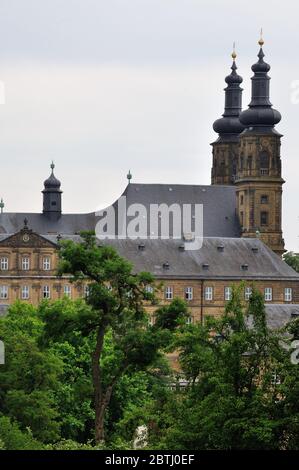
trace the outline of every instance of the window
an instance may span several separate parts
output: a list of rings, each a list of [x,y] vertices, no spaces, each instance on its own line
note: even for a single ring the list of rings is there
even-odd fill
[[[167,300],[171,300],[173,297],[173,291],[172,287],[168,287],[170,286],[166,287],[165,292],[165,299]]]
[[[22,286],[21,291],[21,298],[24,300],[29,299],[29,286]]]
[[[242,212],[240,212],[240,223],[242,227],[244,224],[244,213]]]
[[[264,293],[265,301],[272,301],[272,288],[270,287],[266,288],[265,289]]]
[[[43,298],[48,299],[50,298],[50,287],[48,285],[44,285],[46,286],[43,286]]]
[[[250,287],[246,287],[245,290],[245,300],[248,301],[249,301],[252,294],[252,288]]]
[[[268,195],[262,195],[261,198],[261,204],[268,204],[269,200]]]
[[[243,205],[244,203],[244,197],[242,194],[240,197],[240,205]]]
[[[292,300],[292,288],[285,288],[284,291],[284,300],[287,302],[291,302]]]
[[[1,270],[8,270],[8,258],[6,257],[2,257],[0,262],[0,266]]]
[[[225,297],[225,301],[230,301],[232,298],[232,288],[230,287],[225,287],[225,293],[224,291]]]
[[[247,167],[249,171],[252,170],[252,156],[248,156],[247,165]]]
[[[71,286],[69,285],[64,285],[64,295],[68,297],[71,297]]]
[[[269,161],[269,156],[268,152],[264,151],[263,150],[260,154],[260,171],[261,175],[268,175],[269,173],[269,165],[270,159]]]
[[[260,221],[260,222],[262,226],[267,226],[268,224],[268,212],[261,212]]]
[[[188,316],[186,320],[186,324],[189,325],[193,323],[193,317],[192,316]]]
[[[0,299],[8,299],[8,286],[0,286]]]
[[[193,298],[193,288],[191,287],[187,287],[185,290],[185,299],[188,300],[192,300]]]
[[[213,300],[213,287],[205,287],[205,300],[209,301]]]
[[[30,268],[30,262],[29,257],[23,257],[22,260],[22,270],[29,270]]]
[[[244,158],[245,157],[241,156],[240,161],[240,170],[243,171],[244,165]]]
[[[43,270],[46,270],[47,271],[51,269],[51,261],[50,257],[44,257],[43,260]]]
[[[87,297],[89,296],[90,290],[88,285],[84,285],[84,296]]]
[[[152,294],[154,291],[154,290],[153,286],[149,285],[148,284],[145,288],[145,292]]]

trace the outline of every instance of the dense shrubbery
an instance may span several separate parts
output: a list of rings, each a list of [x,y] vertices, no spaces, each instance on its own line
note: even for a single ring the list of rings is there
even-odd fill
[[[187,307],[183,301],[176,299],[166,307],[156,310],[156,325],[150,326],[142,305],[145,299],[154,303],[154,296],[146,292],[145,285],[153,281],[149,274],[133,275],[129,264],[110,249],[96,247],[88,236],[83,244],[78,245],[68,242],[62,249],[62,271],[71,272],[77,279],[85,275],[91,280],[90,297],[86,300],[72,301],[66,298],[54,302],[44,301],[36,308],[24,303],[18,302],[11,306],[6,317],[0,319],[0,337],[6,346],[6,364],[0,366],[0,449],[45,449],[49,450],[132,449],[136,428],[145,424],[148,429],[148,447],[152,449],[299,449],[299,367],[290,362],[290,352],[281,342],[289,342],[285,332],[271,332],[267,327],[262,296],[254,289],[251,300],[244,305],[240,289],[234,289],[233,296],[221,318],[208,320],[203,324],[186,325]],[[164,354],[176,350],[179,355],[181,373],[188,382],[185,388],[175,387],[177,377],[170,370]],[[295,320],[287,330],[298,338],[299,323]]]

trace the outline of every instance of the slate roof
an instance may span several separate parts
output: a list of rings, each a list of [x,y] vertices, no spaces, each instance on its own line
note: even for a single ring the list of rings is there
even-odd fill
[[[267,322],[268,326],[272,329],[278,329],[283,327],[290,321],[294,319],[299,318],[299,304],[267,304],[266,307]]]
[[[62,214],[61,218],[56,221],[49,220],[45,215],[36,213],[4,213],[0,215],[0,234],[6,233],[9,234],[15,233],[21,230],[24,226],[24,219],[28,219],[28,227],[37,233],[42,234],[60,234],[58,233],[73,234],[78,233],[83,230],[94,230],[95,226],[95,213],[83,214]]]
[[[209,237],[213,236],[230,237],[236,237],[240,236],[240,229],[237,221],[236,212],[236,199],[234,186],[217,186],[174,185],[158,184],[129,184],[122,195],[126,197],[127,206],[137,203],[145,206],[149,214],[149,208],[150,204],[165,204],[170,205],[176,203],[181,205],[186,204],[203,204],[203,224],[204,236]],[[51,220],[42,214],[34,213],[8,213],[4,212],[0,217],[0,234],[3,233],[11,234],[17,232],[23,228],[25,217],[28,221],[28,227],[38,234],[76,234],[83,230],[94,230],[97,220],[96,213],[78,214],[63,214],[57,221]],[[112,205],[116,206],[116,202]]]
[[[201,185],[141,184],[129,184],[122,195],[126,197],[127,206],[137,203],[144,205],[149,215],[149,208],[150,204],[159,204],[164,203],[169,206],[176,203],[182,207],[185,204],[203,204],[203,235],[206,237],[240,237],[240,228],[236,214],[236,188],[232,186],[211,185],[207,186]]]
[[[267,279],[279,280],[284,279],[299,281],[299,275],[259,239],[208,237],[203,239],[203,245],[201,249],[192,251],[186,250],[182,251],[183,240],[132,240],[128,239],[120,240],[108,240],[101,242],[114,246],[121,256],[125,257],[131,261],[136,272],[148,271],[160,278],[228,279],[246,279],[250,280]],[[163,264],[168,265],[166,270]],[[144,244],[144,248],[139,246]]]

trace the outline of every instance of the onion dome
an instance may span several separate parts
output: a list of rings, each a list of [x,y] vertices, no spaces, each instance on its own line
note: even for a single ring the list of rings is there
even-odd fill
[[[52,161],[50,168],[51,166],[51,174],[44,182],[44,190],[56,191],[60,191],[61,182],[56,178],[54,174],[54,170],[55,166],[53,162]]]
[[[255,131],[259,130],[262,132],[272,132],[275,125],[281,121],[281,114],[276,110],[272,108],[272,104],[270,101],[270,78],[268,74],[271,66],[264,61],[265,55],[262,48],[264,42],[262,36],[259,41],[260,49],[258,55],[258,62],[251,67],[255,75],[251,78],[252,82],[252,92],[251,101],[247,110],[243,111],[240,115],[240,122],[250,131],[254,130]]]
[[[214,131],[218,133],[220,140],[233,141],[237,140],[240,133],[244,130],[244,126],[240,122],[239,117],[242,107],[242,89],[240,86],[243,80],[241,76],[237,74],[237,66],[235,61],[236,57],[236,53],[234,48],[232,55],[233,61],[231,68],[232,72],[224,79],[228,86],[224,89],[225,93],[225,109],[222,117],[214,122],[213,127]]]

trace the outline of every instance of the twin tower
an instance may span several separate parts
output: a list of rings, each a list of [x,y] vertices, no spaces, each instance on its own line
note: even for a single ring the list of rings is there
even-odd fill
[[[227,85],[225,89],[225,108],[223,117],[215,121],[213,127],[220,137],[212,144],[213,150],[212,185],[236,185],[237,211],[243,237],[258,237],[280,256],[284,253],[284,241],[282,235],[282,186],[284,182],[281,176],[281,158],[280,151],[282,135],[275,130],[275,126],[281,119],[280,113],[273,108],[269,98],[270,78],[268,74],[270,67],[264,60],[264,53],[262,47],[264,43],[262,37],[259,41],[260,49],[258,55],[258,62],[253,65],[252,90],[251,101],[247,110],[242,111],[242,90],[240,86],[243,80],[237,73],[236,54],[232,54],[233,61],[231,74],[225,78]]]

